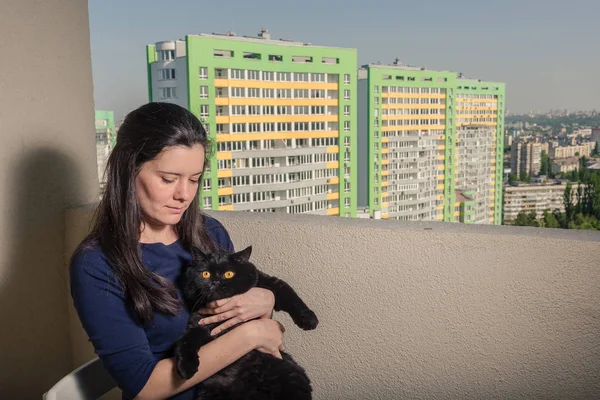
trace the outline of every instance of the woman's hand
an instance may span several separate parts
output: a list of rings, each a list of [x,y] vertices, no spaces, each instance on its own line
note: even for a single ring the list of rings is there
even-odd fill
[[[200,326],[225,321],[211,331],[211,335],[216,335],[225,330],[239,323],[258,318],[270,318],[271,314],[273,310],[275,301],[273,293],[269,290],[255,287],[243,294],[211,302],[204,308],[199,311],[203,314],[213,314],[212,316],[204,318],[199,321]]]
[[[254,349],[281,359],[282,357],[280,352],[285,350],[283,343],[283,334],[285,331],[284,327],[278,321],[262,318],[257,320],[251,321],[243,326],[249,325],[251,338],[254,345]]]

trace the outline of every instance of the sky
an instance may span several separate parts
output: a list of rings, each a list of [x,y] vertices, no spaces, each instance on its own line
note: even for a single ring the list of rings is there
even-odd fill
[[[284,38],[325,46],[353,48],[358,49],[359,65],[377,62],[390,63],[397,57],[405,64],[439,70],[462,72],[466,77],[506,83],[507,108],[510,113],[543,112],[553,109],[585,110],[600,109],[600,25],[597,20],[600,10],[600,0],[431,0],[427,1],[379,0],[362,1],[316,0],[289,1],[283,0],[229,0],[225,1],[187,0],[89,0],[90,34],[96,109],[114,110],[116,119],[121,119],[128,112],[148,101],[145,46],[159,41],[180,39],[189,34],[234,32],[238,35],[255,36],[262,27],[267,28],[274,39]]]

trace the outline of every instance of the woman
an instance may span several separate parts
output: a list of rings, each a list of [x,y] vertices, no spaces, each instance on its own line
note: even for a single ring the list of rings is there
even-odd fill
[[[224,321],[212,334],[243,321],[252,320],[237,327],[199,349],[200,367],[195,376],[184,382],[174,371],[174,361],[171,355],[173,345],[184,333],[189,315],[183,305],[176,281],[183,266],[191,260],[190,249],[194,246],[206,252],[218,250],[233,252],[233,246],[225,228],[214,219],[204,215],[199,211],[198,188],[210,148],[206,132],[197,118],[184,108],[169,103],[149,103],[130,113],[120,128],[116,145],[108,160],[106,190],[97,210],[92,231],[77,248],[71,263],[71,292],[78,315],[102,363],[119,385],[125,399],[190,399],[194,397],[193,386],[255,349],[281,357],[282,333],[278,323],[269,319],[274,305],[274,295],[268,290],[255,288],[242,295],[210,304],[204,312],[215,315],[204,319],[201,323]]]

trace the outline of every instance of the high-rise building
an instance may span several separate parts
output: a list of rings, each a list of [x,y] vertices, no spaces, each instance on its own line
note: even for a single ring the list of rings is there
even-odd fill
[[[541,167],[541,158],[542,146],[540,143],[528,142],[515,142],[511,148],[511,167],[512,173],[519,176],[523,173],[532,176],[539,174]]]
[[[402,65],[397,59],[393,65],[369,64],[359,69],[359,153],[366,153],[365,163],[366,175],[359,180],[359,191],[367,194],[363,201],[368,205],[372,217],[405,220],[433,220],[455,222],[501,224],[502,166],[504,119],[504,85],[459,78],[456,73],[435,71]],[[455,192],[460,188],[460,196]],[[496,179],[496,170],[500,171]]]
[[[455,184],[456,189],[469,197],[469,204],[465,205],[458,200],[454,205],[459,207],[459,221],[465,223],[488,224],[501,224],[502,218],[502,189],[504,130],[504,105],[505,87],[504,83],[495,83],[459,78],[457,82],[456,99],[456,156],[457,162]],[[466,214],[460,210],[473,206],[471,218],[467,220],[462,217]]]
[[[147,47],[147,53],[150,101],[174,102],[189,109],[204,122],[216,147],[216,155],[205,173],[201,190],[202,206],[207,209],[323,214],[355,217],[357,208],[357,157],[356,153],[357,89],[356,83],[357,50],[314,46],[306,43],[283,40],[271,40],[268,31],[262,30],[258,37],[239,37],[231,33],[224,35],[211,34],[189,35],[183,40],[160,42]]]
[[[114,111],[105,111],[95,110],[95,125],[96,145],[97,159],[98,177],[102,192],[105,184],[104,173],[109,154],[116,142],[116,136],[114,118]]]

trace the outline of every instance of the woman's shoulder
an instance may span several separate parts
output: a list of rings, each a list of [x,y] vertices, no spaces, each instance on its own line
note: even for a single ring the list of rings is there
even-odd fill
[[[79,275],[83,273],[97,275],[112,275],[112,269],[109,263],[108,258],[99,245],[93,243],[79,247],[75,252],[71,260],[70,267],[70,271],[72,275]]]

